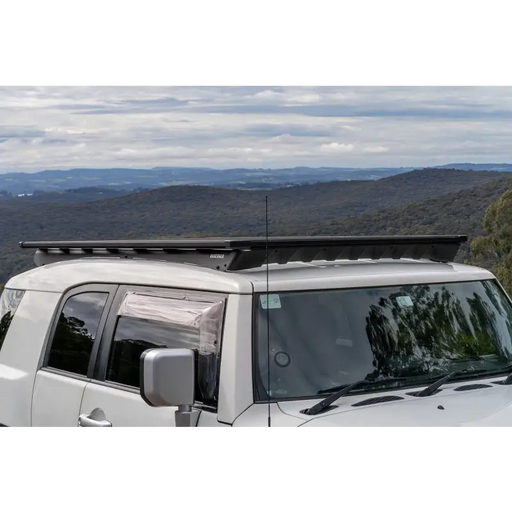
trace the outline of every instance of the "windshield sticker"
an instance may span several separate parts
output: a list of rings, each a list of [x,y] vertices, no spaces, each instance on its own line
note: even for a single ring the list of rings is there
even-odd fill
[[[278,294],[269,294],[268,297],[268,303],[267,300],[267,295],[265,294],[260,296],[260,302],[263,309],[277,309],[281,308],[281,304],[280,297]]]
[[[413,302],[410,296],[399,296],[395,298],[400,307],[405,308],[409,307],[413,307]]]

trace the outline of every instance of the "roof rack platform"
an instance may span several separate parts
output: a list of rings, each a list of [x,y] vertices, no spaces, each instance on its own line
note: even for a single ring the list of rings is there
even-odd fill
[[[443,262],[453,261],[461,244],[467,241],[467,236],[398,236],[390,237],[368,236],[354,237],[332,236],[290,237],[252,237],[152,240],[41,241],[20,242],[20,248],[35,249],[34,261],[38,267],[59,261],[89,257],[104,257],[150,259],[192,264],[223,271],[235,271],[260,267],[268,263],[285,264],[289,262],[308,262],[320,260],[328,261],[391,258],[428,259]]]

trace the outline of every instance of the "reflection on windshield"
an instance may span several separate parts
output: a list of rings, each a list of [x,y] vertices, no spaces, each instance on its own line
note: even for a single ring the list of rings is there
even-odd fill
[[[290,292],[266,295],[262,293],[256,300],[256,356],[257,360],[256,385],[259,400],[267,398],[267,319],[270,329],[270,395],[276,399],[316,396],[319,391],[365,379],[371,380],[395,377],[405,377],[385,387],[417,385],[450,371],[496,371],[512,364],[512,305],[494,280],[458,283],[415,285],[366,289]]]

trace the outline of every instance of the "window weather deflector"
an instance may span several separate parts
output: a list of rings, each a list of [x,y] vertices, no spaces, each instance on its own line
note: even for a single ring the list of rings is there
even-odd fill
[[[151,259],[193,264],[223,271],[234,271],[261,267],[267,263],[267,240],[263,237],[144,240],[34,241],[20,242],[20,248],[35,249],[34,262],[39,266],[59,261],[88,257],[105,257]],[[350,237],[344,236],[278,237],[269,237],[268,242],[268,264],[285,264],[291,262],[299,262],[371,259],[427,259],[443,262],[453,261],[461,244],[467,241],[467,236],[432,236],[396,236],[392,237],[372,236]]]

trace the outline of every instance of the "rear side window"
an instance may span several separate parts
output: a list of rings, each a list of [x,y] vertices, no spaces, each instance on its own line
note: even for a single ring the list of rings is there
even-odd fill
[[[4,289],[0,297],[0,351],[1,349],[9,328],[16,311],[24,295],[24,290]]]
[[[81,375],[87,375],[90,358],[103,312],[108,298],[108,293],[102,292],[85,292],[68,298],[60,315],[51,346],[47,366]]]

